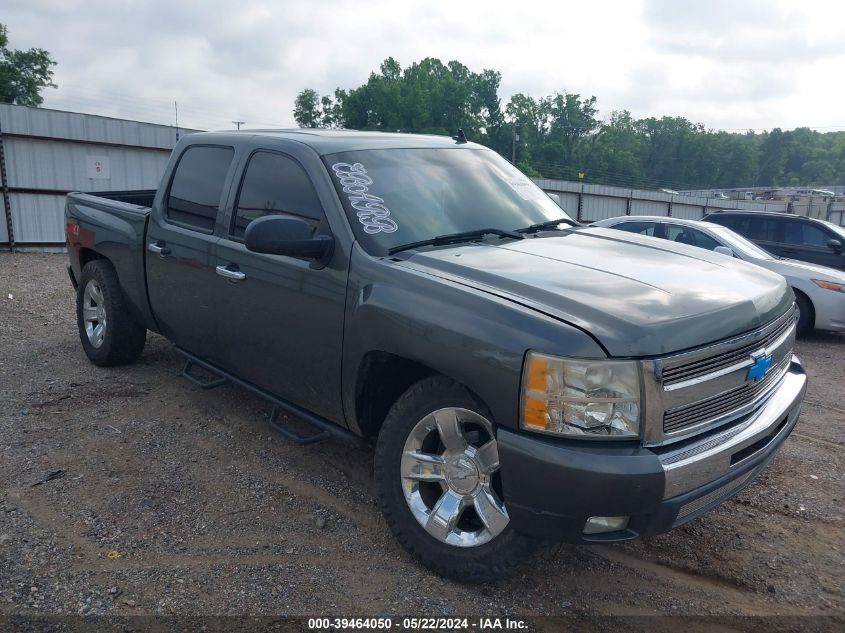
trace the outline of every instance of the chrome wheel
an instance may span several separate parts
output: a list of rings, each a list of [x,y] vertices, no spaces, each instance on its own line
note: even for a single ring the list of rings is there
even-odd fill
[[[404,496],[415,518],[427,532],[441,542],[460,547],[474,547],[489,542],[504,530],[509,520],[502,498],[497,445],[490,421],[471,410],[460,408],[444,408],[427,415],[414,426],[405,443],[400,468]]]
[[[103,343],[107,325],[107,318],[104,299],[101,288],[95,279],[90,279],[85,287],[83,294],[82,314],[85,330],[89,343],[95,348],[100,348]]]

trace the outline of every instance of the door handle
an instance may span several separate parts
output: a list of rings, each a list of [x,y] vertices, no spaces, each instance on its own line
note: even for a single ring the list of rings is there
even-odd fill
[[[246,276],[244,273],[237,270],[230,270],[227,266],[216,266],[216,273],[221,276],[230,280],[235,281],[240,281],[246,278]]]
[[[168,256],[172,251],[161,242],[158,243],[149,243],[147,248],[149,252],[156,254],[163,258]]]

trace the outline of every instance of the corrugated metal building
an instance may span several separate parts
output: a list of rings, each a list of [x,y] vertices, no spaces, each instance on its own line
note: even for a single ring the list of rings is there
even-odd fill
[[[64,195],[69,191],[84,191],[89,192],[156,188],[177,139],[177,129],[172,127],[85,114],[5,104],[0,104],[0,159],[2,182],[4,219],[0,224],[0,243],[8,245],[60,245],[64,243]],[[179,130],[180,136],[193,130]]]
[[[641,215],[670,216],[697,220],[714,211],[725,209],[737,209],[757,211],[790,212],[787,202],[754,202],[671,194],[656,191],[640,190],[612,186],[545,179],[533,179],[546,192],[556,194],[560,200],[562,208],[580,221],[591,222],[612,217],[628,215]]]

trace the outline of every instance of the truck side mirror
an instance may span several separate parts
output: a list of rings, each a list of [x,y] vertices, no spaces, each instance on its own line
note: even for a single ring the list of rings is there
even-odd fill
[[[840,240],[834,239],[830,239],[827,243],[827,247],[838,253],[842,252],[842,244]]]
[[[547,192],[548,197],[554,201],[559,207],[562,207],[562,203],[559,195],[560,194]]]
[[[313,231],[310,225],[300,218],[281,215],[269,215],[252,221],[246,228],[244,238],[246,248],[253,252],[280,255],[318,260],[324,259],[330,254],[334,239],[328,235],[312,236]]]
[[[719,245],[721,246],[716,246],[713,250],[717,253],[725,255],[729,257],[734,257],[734,253],[732,249],[728,247]]]

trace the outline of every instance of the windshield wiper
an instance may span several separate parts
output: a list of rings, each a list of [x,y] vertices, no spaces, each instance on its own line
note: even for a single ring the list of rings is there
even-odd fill
[[[516,232],[521,233],[532,233],[547,229],[553,229],[560,224],[568,224],[575,227],[580,226],[578,223],[567,217],[568,218],[561,218],[530,225],[531,226],[516,229]]]
[[[392,255],[399,252],[423,246],[454,244],[479,240],[486,235],[497,235],[501,237],[509,237],[515,239],[524,239],[524,235],[519,232],[493,228],[475,230],[443,235],[428,239],[397,246],[388,249],[388,255]]]

